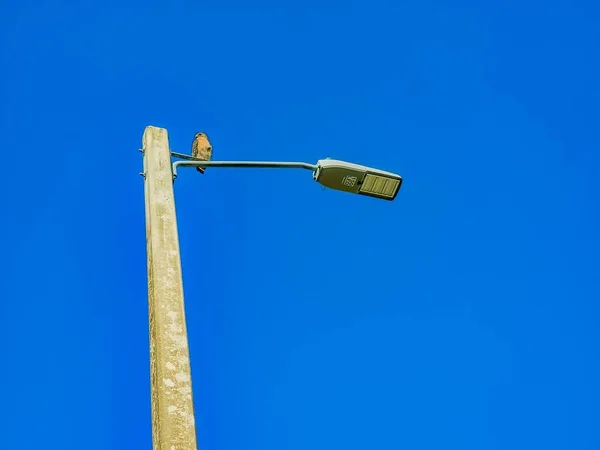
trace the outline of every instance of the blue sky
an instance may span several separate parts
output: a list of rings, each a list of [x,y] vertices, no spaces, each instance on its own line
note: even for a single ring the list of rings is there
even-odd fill
[[[374,5],[353,3],[283,4],[129,3],[3,2],[0,10],[0,128],[4,160],[2,178],[0,342],[2,399],[1,449],[151,449],[144,209],[139,147],[145,125],[167,127],[173,151],[188,152],[195,131],[208,132],[216,159],[315,160],[329,156],[401,173],[405,184],[394,203],[319,188],[308,172],[211,169],[203,176],[183,169],[175,186],[200,449],[210,450],[295,449],[600,449],[599,216],[598,208],[600,36],[598,3],[590,1],[446,2],[427,0]]]

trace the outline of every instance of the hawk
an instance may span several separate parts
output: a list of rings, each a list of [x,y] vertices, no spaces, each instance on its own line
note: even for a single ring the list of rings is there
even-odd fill
[[[202,160],[210,160],[212,156],[212,147],[209,140],[207,134],[198,131],[195,135],[192,145],[192,155],[194,158],[198,158]],[[203,174],[206,168],[207,167],[197,167],[198,171]]]

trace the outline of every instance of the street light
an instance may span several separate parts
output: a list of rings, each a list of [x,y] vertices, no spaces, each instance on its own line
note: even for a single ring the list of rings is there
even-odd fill
[[[330,188],[342,191],[374,197],[387,200],[394,200],[402,184],[402,177],[396,174],[360,165],[338,160],[328,159],[318,161],[316,170],[313,175],[313,178],[322,185]]]
[[[322,185],[337,190],[389,200],[394,200],[403,181],[399,175],[359,165],[332,159],[323,159],[314,164],[301,162],[213,161],[171,152],[166,129],[149,126],[145,129],[142,141],[144,192],[146,220],[146,235],[148,278],[148,298],[150,349],[150,374],[153,448],[160,449],[197,450],[196,432],[187,331],[184,302],[183,282],[173,183],[179,167],[288,168],[311,170],[314,179]]]
[[[294,168],[311,170],[313,174],[313,179],[325,187],[346,192],[368,196],[391,201],[395,199],[402,184],[402,177],[396,174],[340,160],[328,159],[319,160],[316,165],[302,162],[239,161],[205,161],[183,154],[171,152],[171,156],[182,159],[173,163],[173,179],[177,177],[177,167],[217,167],[240,168]]]

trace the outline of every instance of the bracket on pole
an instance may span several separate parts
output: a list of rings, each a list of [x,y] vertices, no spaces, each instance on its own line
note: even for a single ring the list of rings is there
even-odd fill
[[[171,152],[171,155],[182,160],[176,161],[172,164],[173,181],[177,178],[177,167],[210,167],[233,168],[283,168],[304,169],[313,171],[313,172],[317,170],[317,165],[301,162],[283,162],[261,161],[217,161],[203,160],[186,155]]]

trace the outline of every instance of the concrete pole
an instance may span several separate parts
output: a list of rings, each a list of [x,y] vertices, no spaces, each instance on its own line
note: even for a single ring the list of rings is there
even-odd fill
[[[168,136],[166,129],[149,126],[144,130],[143,141],[147,253],[149,306],[150,356],[153,450],[197,450],[188,343],[185,317],[181,262],[180,257]]]

